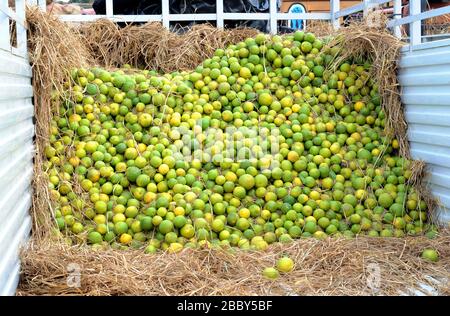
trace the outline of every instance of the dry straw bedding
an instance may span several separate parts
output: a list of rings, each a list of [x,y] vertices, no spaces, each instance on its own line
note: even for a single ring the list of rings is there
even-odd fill
[[[263,294],[284,295],[298,295],[321,294],[327,295],[396,294],[421,283],[430,284],[429,276],[442,280],[439,286],[440,294],[449,294],[450,248],[450,233],[442,230],[441,236],[432,241],[424,237],[408,237],[403,239],[362,237],[353,239],[299,240],[286,245],[273,245],[266,252],[232,251],[204,249],[196,250],[187,249],[177,254],[144,255],[142,250],[121,251],[110,249],[94,251],[88,246],[70,246],[50,236],[54,226],[45,172],[42,168],[43,150],[47,142],[52,112],[64,88],[62,84],[68,76],[71,68],[98,64],[105,67],[117,67],[125,64],[156,69],[164,72],[191,69],[213,53],[215,49],[222,48],[256,34],[256,29],[218,30],[210,26],[200,25],[181,35],[170,33],[158,23],[151,23],[140,26],[130,26],[120,29],[113,23],[103,20],[80,26],[69,26],[54,16],[30,7],[27,12],[30,59],[32,64],[36,123],[36,149],[33,187],[34,191],[32,210],[33,230],[30,244],[22,253],[21,281],[17,294],[24,295],[65,294],[118,295],[146,294],[151,295],[259,295]],[[339,30],[335,38],[349,53],[342,58],[363,56],[373,59],[375,77],[379,80],[381,94],[388,119],[387,130],[399,139],[402,155],[410,157],[406,134],[407,126],[403,115],[395,72],[400,43],[392,36],[384,31],[358,24]],[[264,267],[273,266],[280,254],[287,254],[297,263],[293,273],[284,275],[276,282],[263,279],[260,274]],[[66,283],[68,274],[67,267],[71,263],[80,264],[82,277],[80,288],[69,288]],[[371,263],[379,264],[381,274],[380,291],[371,292],[367,282],[370,272],[367,265]],[[412,181],[426,197],[431,197],[422,182],[425,164],[415,161]],[[441,258],[438,264],[427,263],[418,256],[425,247],[437,248]],[[316,26],[323,36],[330,32],[329,25]],[[428,198],[432,207],[434,201]]]
[[[122,28],[110,20],[102,19],[92,23],[82,24],[78,29],[84,42],[96,63],[109,67],[119,67],[125,64],[129,64],[135,67],[144,67],[152,69],[157,69],[163,72],[168,72],[193,69],[205,59],[211,56],[217,48],[225,47],[230,44],[239,42],[258,33],[256,29],[242,28],[230,30],[218,29],[206,24],[195,25],[189,31],[178,34],[169,31],[158,22],[153,22],[142,25],[128,25]]]
[[[40,295],[51,294],[116,295],[332,295],[397,295],[424,284],[433,287],[442,295],[450,294],[449,282],[450,250],[450,236],[447,234],[432,240],[422,237],[416,237],[381,239],[368,237],[351,239],[329,238],[323,241],[312,239],[298,240],[289,244],[271,246],[268,251],[262,252],[236,250],[234,253],[223,250],[202,249],[198,250],[186,249],[177,254],[145,255],[139,250],[122,251],[109,249],[93,251],[88,246],[75,246],[69,247],[53,242],[32,245],[31,251],[23,259],[23,277],[18,294],[33,294]],[[262,277],[261,272],[266,267],[274,266],[276,261],[282,254],[287,255],[295,261],[294,271],[283,275],[277,281],[271,281]],[[67,288],[67,265],[77,263],[81,269],[81,288]],[[426,262],[419,257],[424,247],[436,248],[442,259],[436,264]],[[431,276],[440,283],[436,284],[426,276]],[[376,278],[378,268],[380,273],[379,283]]]

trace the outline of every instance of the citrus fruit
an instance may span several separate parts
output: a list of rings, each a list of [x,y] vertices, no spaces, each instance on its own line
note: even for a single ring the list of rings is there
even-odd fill
[[[278,270],[272,267],[268,267],[264,269],[262,275],[266,278],[273,280],[277,279],[279,277],[279,273]]]
[[[424,249],[422,252],[421,256],[422,258],[432,262],[436,262],[439,260],[439,256],[436,250],[432,249]]]
[[[276,265],[277,269],[281,272],[287,273],[293,270],[294,266],[294,262],[291,258],[284,256],[277,261]]]

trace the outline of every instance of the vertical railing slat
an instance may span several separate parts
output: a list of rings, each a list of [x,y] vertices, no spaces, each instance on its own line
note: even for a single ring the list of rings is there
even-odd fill
[[[113,17],[114,12],[113,7],[113,1],[111,0],[106,0],[106,15],[108,18]]]
[[[0,49],[10,50],[10,41],[9,20],[9,16],[5,13],[8,12],[8,2],[6,1],[2,1],[4,2],[0,2],[0,34],[2,34],[2,36],[0,36]]]
[[[363,16],[366,17],[368,15],[370,7],[370,0],[363,0],[363,6],[364,4],[363,11]]]
[[[224,22],[223,15],[224,11],[223,6],[223,0],[216,0],[216,16],[217,14],[216,20],[216,24],[217,28],[223,28],[224,26]]]
[[[164,27],[168,29],[169,29],[170,25],[169,12],[169,0],[162,0],[162,22]]]
[[[340,8],[340,0],[330,0],[330,8],[331,22],[334,29],[338,29],[340,25],[339,18],[336,18],[336,13],[339,12]]]
[[[394,19],[398,19],[401,18],[402,12],[402,0],[394,0]],[[401,38],[401,26],[395,26],[394,29],[394,34],[397,38]]]
[[[27,42],[25,24],[25,18],[26,20],[25,11],[25,0],[16,0],[16,15],[18,20],[19,20],[16,24],[16,31],[17,49],[20,55],[21,56],[25,57],[27,54]]]
[[[38,4],[43,11],[45,12],[46,10],[46,0],[38,0]]]
[[[277,0],[270,0],[269,4],[270,20],[270,33],[273,34],[277,34]]]
[[[417,45],[421,43],[421,26],[422,22],[421,20],[417,20],[411,23],[410,24],[410,44],[413,45]],[[421,2],[420,0],[416,0],[414,1],[410,1],[409,4],[410,8],[409,9],[411,17],[421,13]]]

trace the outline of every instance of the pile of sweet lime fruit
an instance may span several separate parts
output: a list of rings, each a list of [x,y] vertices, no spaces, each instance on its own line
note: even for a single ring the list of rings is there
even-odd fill
[[[266,249],[270,244],[305,237],[325,238],[330,235],[351,237],[360,234],[385,237],[421,234],[434,229],[427,219],[427,206],[409,182],[411,162],[398,156],[398,141],[390,138],[384,133],[385,115],[381,107],[377,83],[369,75],[370,61],[352,60],[331,67],[340,51],[339,47],[329,47],[312,33],[298,32],[282,36],[258,35],[224,49],[219,49],[193,71],[162,74],[153,71],[124,68],[111,72],[98,68],[72,70],[72,81],[66,83],[66,95],[60,97],[59,108],[52,119],[50,143],[45,151],[47,159],[43,167],[48,175],[54,217],[60,232],[75,242],[85,241],[99,248],[109,244],[114,248],[141,247],[150,253],[160,249],[176,252],[185,247],[239,247],[245,249]]]

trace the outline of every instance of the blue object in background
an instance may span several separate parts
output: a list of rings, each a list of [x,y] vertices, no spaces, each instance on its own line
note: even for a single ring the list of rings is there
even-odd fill
[[[303,30],[306,26],[306,21],[302,19],[299,19],[295,20],[289,20],[289,27],[293,29]],[[289,8],[288,13],[306,13],[306,8],[301,4],[299,3],[295,3]]]

